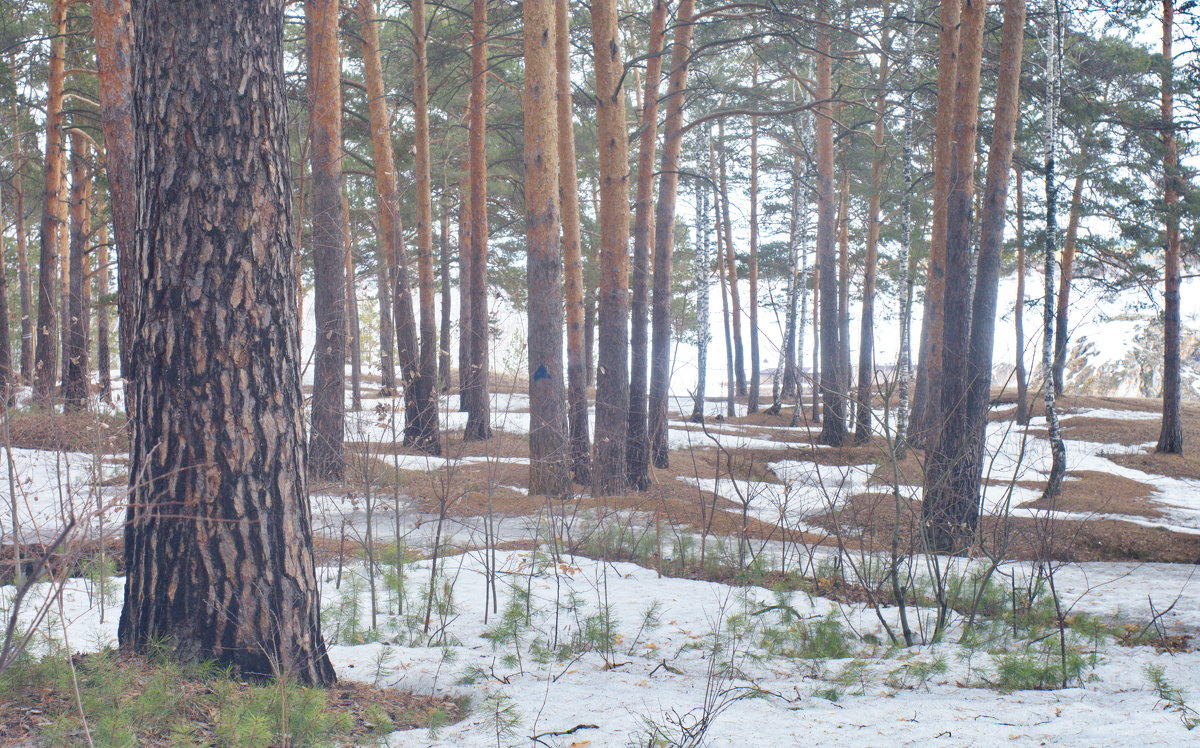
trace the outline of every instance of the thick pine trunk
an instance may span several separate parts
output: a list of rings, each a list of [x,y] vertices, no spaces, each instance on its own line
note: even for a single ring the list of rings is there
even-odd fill
[[[958,363],[958,341],[949,336],[958,333],[960,312],[952,303],[951,289],[962,270],[961,260],[969,234],[961,231],[962,192],[954,187],[948,211],[946,325],[943,390],[943,425],[931,456],[925,503],[927,536],[932,551],[960,552],[972,543],[978,522],[995,331],[995,321],[1009,183],[1019,109],[1019,88],[1026,11],[1024,0],[1005,0],[992,140],[988,152],[988,164],[979,221],[979,252],[966,359],[960,372],[950,368]],[[960,95],[977,96],[969,87],[978,85],[978,78],[969,78],[982,54],[982,32],[984,9],[969,0],[964,10],[963,42],[960,70]],[[960,141],[953,162],[968,155],[966,145]],[[974,150],[970,128],[964,128]],[[978,47],[966,46],[978,38]]]
[[[470,361],[466,401],[468,414],[464,437],[468,441],[489,439],[492,435],[488,385],[489,367],[488,336],[489,322],[487,289],[488,235],[487,182],[488,175],[486,110],[487,100],[487,48],[488,0],[472,0],[472,36],[469,132],[471,231],[470,288]]]
[[[132,309],[131,305],[133,268],[131,262],[135,228],[134,211],[136,185],[134,181],[135,154],[133,150],[131,50],[132,34],[129,0],[91,0],[92,24],[98,73],[98,87],[101,121],[103,126],[106,176],[109,188],[109,203],[114,233],[118,273],[118,291],[117,295],[119,346],[122,376],[128,379],[131,375],[128,366]],[[130,404],[126,398],[127,413]]]
[[[570,491],[570,463],[563,369],[563,331],[562,252],[558,204],[559,173],[556,106],[555,21],[554,0],[525,0],[523,6],[525,74],[523,104],[525,127],[524,150],[527,233],[528,329],[530,420],[530,494],[561,497]]]
[[[833,179],[834,164],[832,114],[832,53],[829,32],[820,31],[817,42],[816,131],[817,193],[817,232],[816,239],[819,279],[820,327],[819,336],[820,358],[820,388],[822,395],[822,428],[820,443],[839,447],[846,439],[845,405],[845,380],[840,367],[841,349],[839,326],[837,257],[835,243],[835,201]]]
[[[951,184],[950,163],[953,141],[955,94],[959,56],[959,24],[964,0],[941,0],[938,62],[937,97],[933,167],[932,226],[926,273],[926,286],[916,384],[913,401],[911,439],[919,446],[924,446],[924,434],[938,424],[940,401],[937,376],[941,373],[943,312],[942,308],[946,277],[946,206]]]
[[[628,414],[628,436],[626,457],[628,468],[628,483],[634,490],[645,490],[649,485],[649,446],[647,436],[647,386],[649,342],[648,325],[650,271],[650,248],[655,242],[655,230],[653,198],[653,174],[657,143],[660,82],[664,52],[665,28],[668,0],[654,0],[648,43],[645,86],[642,103],[632,235],[631,306],[630,400]]]
[[[80,131],[72,130],[70,134],[71,169],[70,210],[69,272],[66,311],[63,324],[64,356],[63,401],[66,407],[79,410],[87,408],[90,391],[90,374],[88,364],[87,312],[85,308],[85,281],[87,274],[87,251],[90,238],[90,205],[92,189],[92,174],[88,162],[89,156],[87,143]],[[7,369],[7,340],[0,343],[0,365]]]
[[[412,0],[414,132],[415,160],[414,164],[417,211],[417,244],[420,321],[420,343],[418,373],[411,385],[415,390],[416,422],[405,431],[409,443],[430,454],[441,454],[436,391],[438,358],[433,251],[432,181],[427,70],[427,28],[424,0]]]
[[[282,44],[283,0],[227,4],[146,0],[135,11],[135,118],[138,235],[134,248],[134,411],[130,459],[130,504],[125,532],[126,586],[118,637],[123,648],[141,651],[167,641],[183,659],[226,662],[247,676],[278,675],[298,683],[321,685],[336,681],[322,638],[305,474],[300,362]]]
[[[1064,373],[1067,352],[1070,291],[1073,274],[1078,232],[1081,216],[1081,208],[1083,184],[1083,174],[1077,174],[1074,182],[1066,232],[1060,264],[1061,269],[1057,302],[1053,378],[1056,395],[1061,396],[1063,391]]]
[[[331,480],[340,480],[345,471],[345,366],[347,355],[346,278],[344,263],[346,214],[342,194],[342,125],[341,64],[338,35],[338,0],[305,0],[305,16],[309,42],[308,57],[312,188],[312,243],[313,247],[315,343],[309,455],[309,467],[315,477]]]
[[[45,124],[46,129],[43,192],[43,209],[40,228],[40,254],[38,284],[38,308],[35,357],[33,377],[33,400],[40,405],[52,405],[58,355],[56,336],[59,316],[56,307],[56,285],[58,278],[62,195],[63,179],[63,101],[65,65],[66,0],[51,0],[51,25],[56,34],[50,45]]]
[[[1162,51],[1165,62],[1162,75],[1162,89],[1161,110],[1163,126],[1164,162],[1164,206],[1166,217],[1165,298],[1164,313],[1164,353],[1162,419],[1160,435],[1156,448],[1159,453],[1183,454],[1183,431],[1180,412],[1181,386],[1180,361],[1180,262],[1181,240],[1177,203],[1180,197],[1178,148],[1173,115],[1173,28],[1174,0],[1163,0]]]
[[[977,502],[967,494],[973,461],[966,399],[970,333],[970,246],[982,58],[986,7],[984,0],[965,0],[961,18],[952,148],[949,165],[950,188],[946,209],[945,270],[942,339],[930,338],[941,351],[941,370],[931,370],[928,375],[937,381],[939,398],[937,428],[929,434],[930,444],[922,509],[924,541],[929,551],[959,553],[972,542],[978,513]]]
[[[681,0],[677,15],[664,122],[664,134],[657,205],[655,215],[655,233],[653,271],[651,377],[648,402],[648,432],[652,462],[656,467],[667,468],[669,459],[668,432],[668,406],[672,321],[672,260],[675,241],[675,221],[680,155],[683,138],[683,119],[688,71],[690,62],[695,0]]]
[[[626,121],[625,94],[622,83],[624,69],[618,33],[618,13],[616,0],[596,0],[592,4],[592,35],[595,65],[600,179],[599,194],[600,257],[599,312],[600,328],[596,383],[596,419],[594,475],[595,491],[606,494],[622,493],[627,484],[626,442],[629,425],[628,343],[629,339],[629,266],[628,251],[630,231],[628,135]]]
[[[567,390],[570,456],[572,472],[575,482],[585,486],[591,483],[591,465],[588,404],[584,344],[584,284],[580,226],[580,212],[570,71],[569,0],[554,0],[556,35],[556,108],[558,137],[559,183],[563,250],[567,345]]]

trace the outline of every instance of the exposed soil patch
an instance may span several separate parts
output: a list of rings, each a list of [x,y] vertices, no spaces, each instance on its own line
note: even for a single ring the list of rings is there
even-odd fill
[[[15,448],[92,453],[128,452],[128,436],[125,418],[92,412],[51,413],[40,409],[33,410],[10,411],[8,425],[10,444]]]
[[[1053,505],[1041,498],[1019,505],[1026,508],[1049,509],[1090,514],[1095,513],[1121,514],[1155,518],[1162,516],[1161,506],[1153,500],[1154,486],[1118,476],[1094,471],[1069,472],[1063,484],[1061,495]],[[1043,485],[1034,483],[1031,488],[1042,489]]]
[[[1200,457],[1194,454],[1174,455],[1157,453],[1150,451],[1144,453],[1130,454],[1105,455],[1106,458],[1119,465],[1153,474],[1183,479],[1200,480]],[[1198,443],[1193,440],[1192,444]]]

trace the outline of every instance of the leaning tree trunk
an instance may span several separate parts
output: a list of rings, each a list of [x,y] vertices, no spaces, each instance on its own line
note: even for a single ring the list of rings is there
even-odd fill
[[[873,427],[872,390],[874,375],[874,311],[880,230],[880,210],[884,165],[884,143],[887,109],[886,92],[890,51],[890,36],[885,26],[882,42],[883,49],[877,83],[876,112],[875,128],[872,140],[873,152],[868,203],[868,225],[862,296],[858,369],[855,441],[863,444],[870,439]]]
[[[415,179],[416,185],[418,273],[420,317],[420,341],[418,373],[410,385],[415,389],[416,422],[406,429],[409,443],[427,453],[437,455],[441,453],[436,390],[438,357],[433,256],[432,177],[430,153],[429,96],[427,76],[427,28],[424,0],[412,0],[413,63]]]
[[[88,341],[86,329],[87,315],[84,304],[87,247],[90,237],[90,206],[92,187],[92,174],[88,164],[88,144],[80,131],[72,130],[70,134],[71,166],[69,266],[67,301],[63,324],[64,356],[63,400],[65,407],[81,410],[86,408],[89,400],[90,378],[88,363]],[[0,366],[7,360],[7,340],[0,344]]]
[[[591,8],[596,87],[600,178],[599,197],[600,258],[599,313],[600,324],[596,384],[596,425],[594,453],[594,487],[597,492],[615,494],[623,492],[628,484],[626,445],[629,423],[628,343],[629,339],[629,266],[628,251],[630,232],[628,145],[622,58],[618,32],[618,13],[616,0],[594,0]]]
[[[527,225],[528,333],[530,422],[530,494],[561,497],[570,491],[570,470],[563,370],[563,331],[562,254],[558,206],[558,153],[556,104],[555,25],[554,0],[524,0],[523,7],[525,76],[523,102],[525,127],[524,152]]]
[[[65,67],[66,0],[51,0],[51,25],[56,35],[50,45],[45,124],[46,134],[43,198],[43,210],[40,229],[40,253],[38,287],[38,314],[36,330],[36,348],[33,378],[33,400],[40,405],[50,405],[53,400],[53,391],[57,370],[57,354],[56,331],[58,326],[55,287],[58,274],[63,174],[63,102]]]
[[[640,123],[641,129],[638,153],[632,238],[630,364],[630,400],[628,414],[628,435],[626,456],[629,487],[642,491],[649,486],[649,447],[647,439],[647,381],[649,344],[648,321],[650,271],[650,248],[655,242],[655,231],[653,199],[653,174],[657,143],[660,80],[661,76],[668,0],[654,0],[648,44],[645,86]]]
[[[132,375],[128,368],[132,310],[131,306],[133,269],[131,260],[135,229],[134,212],[136,186],[134,180],[135,155],[133,149],[131,52],[132,34],[129,0],[91,0],[92,23],[98,74],[98,87],[101,121],[103,126],[106,176],[109,189],[109,203],[115,238],[118,275],[118,316],[119,350],[122,376],[128,380]],[[130,403],[126,397],[126,411],[130,414]]]
[[[931,433],[922,510],[922,531],[926,549],[933,552],[960,553],[973,541],[978,509],[976,500],[969,494],[969,472],[974,460],[971,448],[967,407],[969,346],[971,337],[969,309],[973,305],[970,293],[971,227],[984,29],[986,17],[985,0],[964,0],[959,34],[958,77],[955,91],[954,146],[950,155],[950,189],[946,208],[945,273],[942,334],[941,347],[941,371],[931,370],[929,376],[938,380],[940,401],[937,429]]]
[[[488,355],[489,323],[487,289],[488,234],[487,185],[488,166],[486,148],[487,141],[486,102],[488,0],[472,0],[472,35],[469,133],[471,230],[470,289],[470,355],[467,397],[468,416],[463,439],[470,441],[490,439],[492,435],[488,383],[489,370]]]
[[[1180,261],[1181,239],[1177,204],[1180,192],[1178,149],[1173,116],[1173,0],[1163,0],[1162,50],[1165,61],[1162,76],[1162,94],[1161,109],[1163,125],[1164,163],[1164,209],[1166,217],[1165,303],[1164,310],[1164,355],[1162,421],[1160,435],[1156,448],[1159,453],[1183,454],[1183,432],[1180,411],[1181,386],[1180,363]]]
[[[819,277],[820,327],[820,387],[823,405],[821,443],[839,447],[846,438],[844,379],[840,367],[841,347],[839,327],[837,260],[835,242],[835,202],[833,182],[832,73],[831,39],[828,31],[822,30],[818,35],[816,96],[817,228],[816,239]]]
[[[306,481],[300,364],[283,60],[283,0],[233,4],[147,0],[137,3],[134,73],[138,235],[134,250],[134,410],[130,456],[130,502],[125,530],[125,596],[118,634],[123,649],[142,651],[168,643],[183,659],[225,662],[248,676],[278,676],[304,684],[325,685],[337,680],[320,633],[319,589],[314,567]]]
[[[347,218],[342,196],[342,121],[341,64],[338,35],[338,0],[305,0],[304,8],[309,41],[308,60],[311,148],[312,198],[312,242],[313,246],[315,343],[309,455],[309,466],[314,476],[329,480],[341,480],[345,469],[345,367],[347,346],[346,293],[344,233]]]
[[[672,319],[672,258],[675,240],[675,218],[687,77],[690,61],[695,0],[682,0],[677,15],[677,25],[671,59],[671,70],[666,99],[666,110],[658,198],[655,215],[655,235],[653,265],[653,286],[651,376],[648,403],[648,432],[652,462],[658,468],[668,467],[668,408]]]
[[[589,420],[584,342],[584,284],[580,226],[580,213],[570,72],[570,39],[569,0],[554,0],[556,41],[556,110],[558,135],[559,187],[566,307],[567,361],[567,384],[569,447],[572,472],[575,482],[584,485],[591,483]]]
[[[1081,212],[1083,181],[1083,174],[1076,174],[1069,211],[1067,229],[1062,251],[1060,280],[1057,304],[1053,377],[1056,396],[1061,396],[1063,392],[1064,374],[1067,353],[1070,292]]]
[[[932,222],[922,326],[912,416],[912,439],[917,446],[924,446],[924,434],[937,426],[940,406],[939,376],[941,371],[942,350],[943,300],[945,291],[946,207],[951,184],[949,171],[953,140],[955,93],[959,55],[959,22],[964,0],[941,0],[938,64],[937,97],[933,166]]]

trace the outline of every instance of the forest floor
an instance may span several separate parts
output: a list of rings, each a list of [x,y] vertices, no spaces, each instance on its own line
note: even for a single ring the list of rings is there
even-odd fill
[[[689,424],[690,399],[672,414],[670,467],[651,469],[652,488],[629,495],[551,499],[528,496],[528,401],[517,382],[507,382],[492,394],[493,440],[464,443],[456,395],[442,398],[443,455],[431,458],[398,445],[397,400],[368,396],[347,421],[351,466],[343,482],[311,485],[326,638],[341,678],[472,702],[465,719],[442,727],[393,732],[390,745],[788,745],[800,740],[833,745],[929,744],[1179,745],[1200,720],[1200,654],[1191,649],[1200,624],[1200,459],[1153,454],[1158,428],[1157,401],[1071,396],[1060,400],[1069,467],[1063,494],[1051,507],[1040,496],[1049,457],[1044,417],[1018,427],[1011,395],[997,392],[990,417],[980,542],[967,559],[920,554],[917,530],[924,458],[918,449],[896,460],[885,437],[837,449],[817,445],[818,424],[790,427],[793,410],[719,417],[726,404],[709,402],[707,425]],[[71,651],[102,651],[114,642],[122,582],[118,565],[126,450],[123,425],[115,410],[101,417],[18,413],[10,420],[11,458],[21,539],[30,546],[49,540],[69,515],[85,519],[75,543],[85,555],[62,560],[69,577],[38,646],[68,635]],[[1184,407],[1185,443],[1200,444],[1200,405]],[[11,543],[12,509],[0,510],[4,542]]]

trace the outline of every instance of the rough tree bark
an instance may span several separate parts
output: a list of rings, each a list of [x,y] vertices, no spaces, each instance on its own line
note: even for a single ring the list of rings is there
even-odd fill
[[[117,259],[119,352],[122,376],[129,380],[128,353],[131,344],[131,293],[127,290],[132,280],[131,258],[135,232],[134,209],[136,186],[133,181],[135,161],[133,132],[131,56],[132,32],[129,0],[91,0],[92,24],[98,73],[98,87],[101,121],[103,126],[106,176],[109,188],[109,206],[113,225]],[[126,397],[127,414],[131,405]]]
[[[243,3],[143,0],[135,7],[135,121],[138,231],[134,251],[134,411],[130,456],[130,502],[125,530],[125,598],[118,632],[122,648],[142,651],[166,640],[183,659],[226,662],[248,676],[284,675],[292,682],[325,686],[337,680],[320,633],[319,589],[314,569],[306,480],[299,347],[283,59],[283,0]]]
[[[1084,179],[1082,174],[1077,174],[1074,183],[1068,217],[1068,224],[1063,245],[1057,304],[1053,376],[1053,380],[1056,396],[1061,396],[1063,391],[1064,373],[1067,352],[1070,291],[1081,213],[1082,194]]]
[[[570,468],[563,370],[563,333],[562,252],[558,205],[559,175],[556,110],[557,74],[555,60],[555,0],[524,0],[523,7],[525,77],[523,94],[525,187],[527,226],[528,329],[530,421],[530,494],[561,497],[570,491]]]
[[[107,225],[101,222],[99,229],[94,295],[97,325],[97,366],[100,395],[104,402],[112,403],[111,378],[110,330],[109,309],[110,290],[109,271],[109,237]]]
[[[440,314],[438,337],[438,389],[443,392],[449,391],[451,376],[451,353],[450,349],[452,318],[452,306],[450,273],[451,259],[449,234],[450,230],[450,212],[446,202],[448,187],[444,184],[439,209],[439,274],[440,294],[439,298]]]
[[[344,238],[346,215],[342,197],[342,124],[341,63],[338,35],[338,0],[305,0],[304,9],[309,42],[308,57],[312,188],[312,242],[313,246],[315,343],[309,455],[309,467],[315,477],[337,481],[345,474],[344,432],[345,428],[345,366],[347,349],[346,278],[344,263]]]
[[[653,270],[651,377],[648,402],[648,433],[652,460],[655,467],[666,468],[669,460],[667,407],[670,375],[672,292],[672,258],[675,240],[675,217],[687,77],[690,62],[695,0],[681,0],[677,14],[664,121],[664,134],[657,205],[655,215],[655,232]]]
[[[627,485],[626,441],[629,425],[628,343],[629,339],[629,266],[628,251],[630,232],[628,133],[626,123],[625,93],[622,83],[624,68],[618,33],[618,13],[616,0],[594,0],[591,7],[593,48],[595,64],[600,181],[599,189],[600,275],[598,298],[600,327],[596,376],[596,414],[594,491],[612,495],[623,492]]]
[[[556,107],[558,138],[559,188],[566,309],[568,425],[571,468],[575,482],[584,485],[591,484],[591,465],[588,405],[584,343],[584,285],[580,225],[580,213],[571,85],[569,0],[554,0],[556,41]]]
[[[411,384],[415,391],[416,421],[406,431],[410,443],[428,453],[436,455],[441,453],[436,390],[438,358],[433,253],[432,180],[427,70],[427,28],[424,0],[412,0],[414,133],[415,159],[414,167],[417,209],[417,242],[420,319],[420,343],[418,372]]]
[[[1165,297],[1164,312],[1164,351],[1162,422],[1156,453],[1183,454],[1183,431],[1180,410],[1181,388],[1180,361],[1180,262],[1181,240],[1177,203],[1180,197],[1178,148],[1173,113],[1173,73],[1174,69],[1173,46],[1173,0],[1163,0],[1162,43],[1163,64],[1161,102],[1161,114],[1163,126],[1164,166],[1164,210],[1166,217]]]
[[[56,34],[50,45],[45,123],[46,133],[43,191],[43,210],[40,228],[40,254],[38,284],[38,311],[36,335],[36,348],[33,377],[33,400],[40,405],[51,405],[57,371],[57,320],[55,287],[58,273],[63,175],[63,101],[65,66],[66,0],[52,0],[50,7],[51,25]]]
[[[634,222],[632,230],[631,309],[630,400],[628,412],[628,435],[626,456],[628,468],[628,485],[635,490],[645,490],[649,485],[649,445],[647,439],[647,386],[649,341],[648,322],[650,270],[650,248],[655,242],[655,231],[653,199],[653,172],[657,145],[659,94],[665,38],[665,26],[668,4],[667,0],[654,0],[648,43],[645,87],[642,104],[635,193]]]

